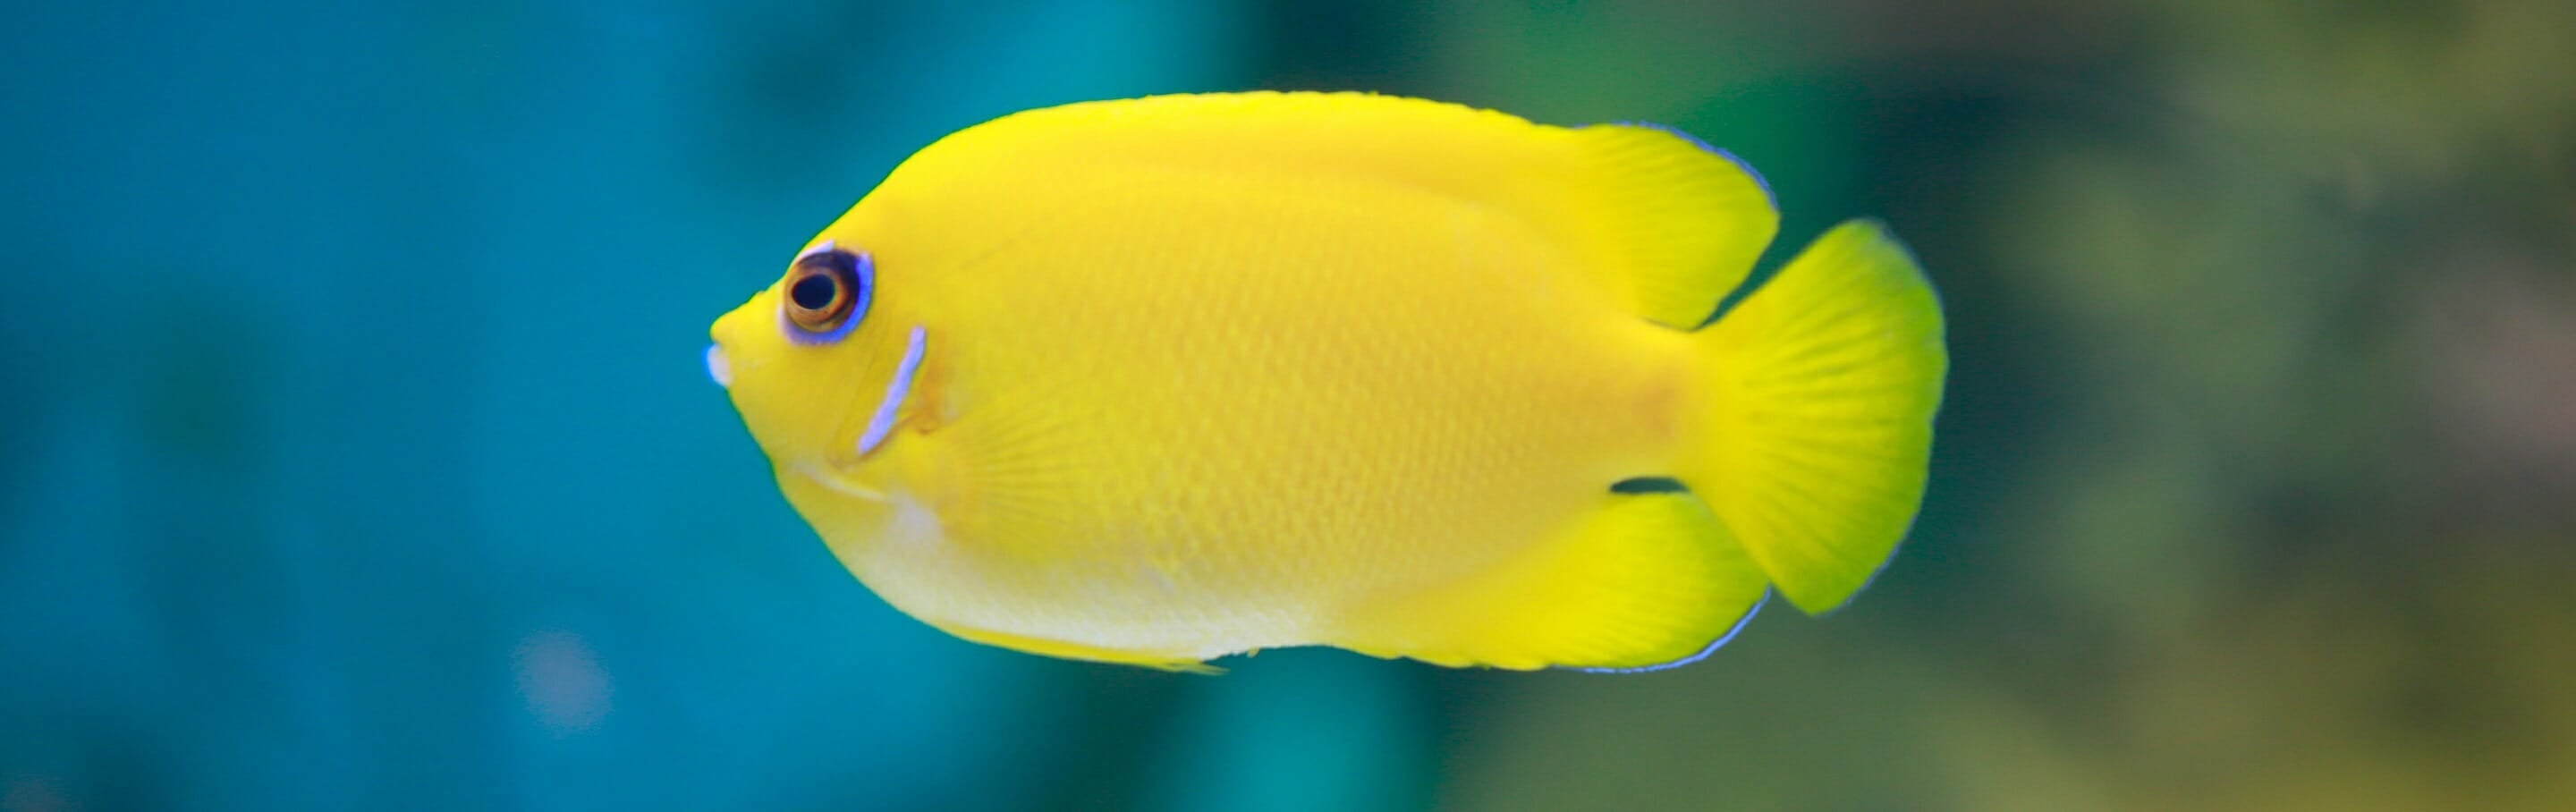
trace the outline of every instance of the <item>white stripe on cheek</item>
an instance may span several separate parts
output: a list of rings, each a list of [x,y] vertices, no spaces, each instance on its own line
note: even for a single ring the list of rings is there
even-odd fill
[[[926,333],[923,327],[917,325],[911,330],[908,348],[888,384],[886,392],[863,435],[858,440],[856,450],[863,457],[869,454],[886,440],[893,428],[900,406],[907,397],[925,351]]]

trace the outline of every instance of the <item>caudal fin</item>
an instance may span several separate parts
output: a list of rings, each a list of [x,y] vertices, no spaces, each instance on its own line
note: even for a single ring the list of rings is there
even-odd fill
[[[1735,308],[1698,334],[1696,413],[1677,472],[1685,484],[1704,501],[1787,599],[1810,614],[1833,610],[1859,591],[1892,555],[1917,513],[1925,485],[1933,428],[1948,364],[1937,296],[1908,251],[1878,222],[1856,219],[1828,231]]]

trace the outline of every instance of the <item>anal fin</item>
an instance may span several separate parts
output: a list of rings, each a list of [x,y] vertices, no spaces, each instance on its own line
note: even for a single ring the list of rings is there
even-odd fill
[[[1767,595],[1767,578],[1702,502],[1687,492],[1604,494],[1601,506],[1515,560],[1443,587],[1355,611],[1337,621],[1324,643],[1379,657],[1404,657],[1452,667],[1483,666],[1519,670],[1559,667],[1608,670],[1645,669],[1693,661],[1727,638]]]

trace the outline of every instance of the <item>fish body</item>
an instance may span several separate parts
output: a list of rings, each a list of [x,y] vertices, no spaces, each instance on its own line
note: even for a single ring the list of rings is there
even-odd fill
[[[1839,226],[1714,326],[1700,327],[1777,231],[1770,193],[1747,168],[1681,134],[1637,125],[1559,128],[1450,104],[1361,94],[1256,93],[1151,97],[1030,110],[958,132],[916,153],[808,245],[778,283],[716,321],[710,357],[787,498],[859,580],[899,610],[963,638],[1040,654],[1171,668],[1264,648],[1319,644],[1452,666],[1646,668],[1691,660],[1720,642],[1776,588],[1810,611],[1840,605],[1889,557],[1919,501],[1945,358],[1937,303],[1909,255],[1876,223]],[[1637,478],[1673,478],[1688,490],[1612,489]]]

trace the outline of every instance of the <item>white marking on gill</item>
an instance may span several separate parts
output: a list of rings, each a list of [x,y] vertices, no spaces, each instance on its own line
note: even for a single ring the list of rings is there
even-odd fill
[[[926,333],[923,327],[916,325],[911,332],[907,350],[889,382],[885,394],[865,431],[857,442],[856,452],[863,457],[869,454],[885,441],[892,431],[899,409],[908,395],[925,351]]]
[[[880,502],[887,501],[886,495],[881,491],[851,482],[827,469],[810,464],[801,464],[793,468],[797,473],[826,488],[842,495]]]

